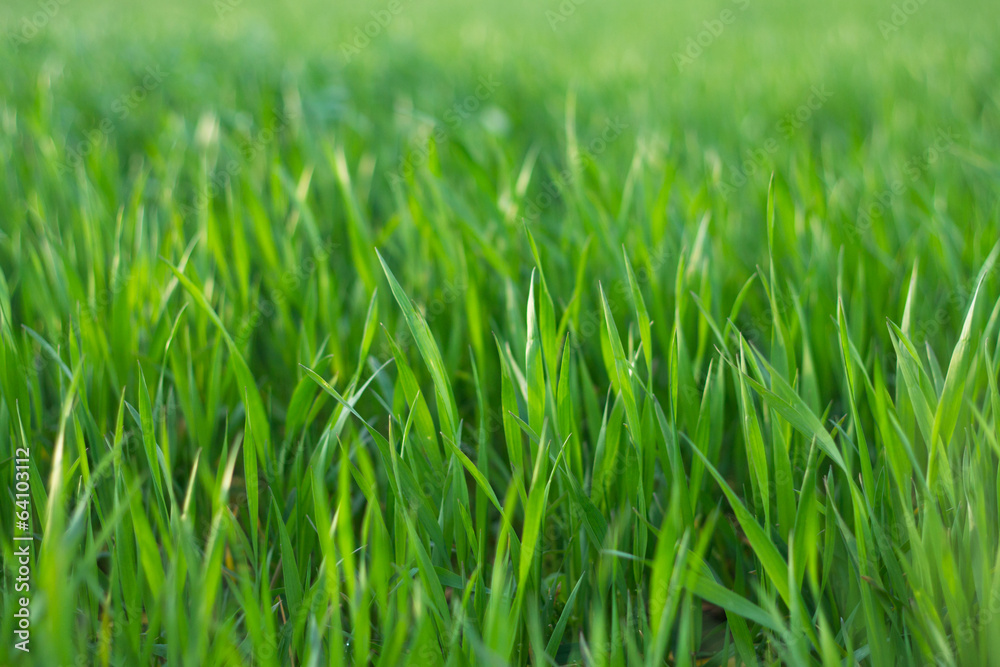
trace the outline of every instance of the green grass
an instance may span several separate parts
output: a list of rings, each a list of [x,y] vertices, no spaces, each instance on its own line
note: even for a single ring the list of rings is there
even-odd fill
[[[308,0],[280,10],[248,0],[153,8],[84,1],[5,6],[0,85],[0,526],[3,559],[0,663],[16,665],[556,665],[897,665],[991,665],[1000,655],[1000,197],[1000,62],[994,6],[984,2],[825,6],[727,1],[680,9],[645,3],[376,3],[334,9]],[[15,513],[31,505],[30,655],[14,649],[19,603]],[[367,44],[353,40],[376,18]],[[25,476],[31,499],[14,495]]]

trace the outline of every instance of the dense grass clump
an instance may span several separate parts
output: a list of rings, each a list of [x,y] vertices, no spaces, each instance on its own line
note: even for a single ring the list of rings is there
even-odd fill
[[[16,665],[466,665],[995,664],[1000,658],[1000,270],[1000,54],[995,9],[987,2],[812,5],[731,1],[680,9],[640,1],[479,4],[394,2],[333,9],[307,1],[280,10],[240,0],[151,8],[80,0],[5,7],[0,99],[0,523],[3,566],[0,663]],[[30,611],[30,654],[15,648],[24,604]],[[30,545],[28,589],[21,587],[23,546]]]

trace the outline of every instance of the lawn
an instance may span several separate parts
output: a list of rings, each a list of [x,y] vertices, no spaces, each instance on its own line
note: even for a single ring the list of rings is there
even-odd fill
[[[111,0],[22,0],[0,9],[0,665],[61,665],[995,665],[1000,659],[1000,18],[986,0],[810,3],[720,0],[683,7],[637,0],[560,0],[493,2],[382,0],[353,4],[227,0],[132,5]]]

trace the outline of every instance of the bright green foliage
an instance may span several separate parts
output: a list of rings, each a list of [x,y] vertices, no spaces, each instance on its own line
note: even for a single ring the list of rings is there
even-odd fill
[[[991,665],[1000,659],[1000,55],[995,6],[974,0],[951,3],[662,3],[396,2],[335,8],[311,0],[278,9],[240,0],[143,8],[80,0],[4,7],[8,39],[0,48],[0,578],[0,665],[223,665]],[[32,653],[16,651],[15,450],[30,447]]]

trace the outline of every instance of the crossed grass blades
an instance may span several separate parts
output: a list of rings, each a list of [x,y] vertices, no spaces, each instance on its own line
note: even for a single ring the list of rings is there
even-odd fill
[[[473,93],[483,72],[458,71],[455,93],[411,124],[379,118],[380,91],[404,85],[376,59],[421,10],[412,4],[352,64],[350,102],[306,73],[269,66],[247,75],[239,58],[193,58],[225,75],[214,113],[190,100],[192,81],[173,48],[151,47],[135,70],[161,61],[168,76],[78,160],[61,159],[107,111],[86,94],[67,95],[45,49],[59,34],[56,20],[19,52],[19,67],[4,72],[0,143],[0,472],[10,480],[14,448],[30,447],[33,519],[32,654],[13,650],[13,496],[0,491],[3,563],[0,663],[16,665],[469,665],[990,664],[1000,653],[998,234],[994,103],[955,84],[947,111],[925,94],[926,132],[899,105],[890,117],[868,98],[883,87],[895,101],[908,81],[884,62],[859,83],[827,70],[804,82],[762,67],[763,96],[725,90],[763,105],[747,127],[692,107],[679,132],[617,105],[612,83],[567,90],[496,67],[500,87],[467,120],[452,126],[443,114]],[[770,129],[827,80],[835,94],[731,193],[721,191],[729,171]],[[891,41],[909,70],[935,50],[909,47],[935,9],[929,2]],[[690,69],[712,68],[756,25],[755,4]],[[586,3],[559,29],[560,37],[604,18],[598,3]],[[954,139],[909,175],[909,157],[924,156],[946,126]],[[671,109],[681,115],[704,83],[679,83]],[[413,70],[430,86],[439,71],[419,59]],[[136,86],[130,74],[107,102]],[[554,34],[536,6],[539,33]],[[416,145],[421,159],[398,169]],[[869,37],[883,44],[873,14]],[[250,8],[234,2],[228,21]]]

